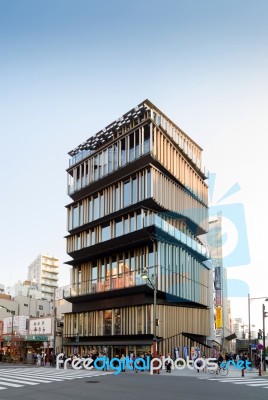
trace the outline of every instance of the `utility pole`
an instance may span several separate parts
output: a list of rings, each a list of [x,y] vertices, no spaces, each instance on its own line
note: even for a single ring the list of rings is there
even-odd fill
[[[265,319],[268,315],[268,312],[265,312],[265,305],[263,304],[262,310],[263,322],[263,346],[264,362],[264,366],[263,368],[265,372],[266,370],[266,345],[265,334],[266,336],[265,327]]]

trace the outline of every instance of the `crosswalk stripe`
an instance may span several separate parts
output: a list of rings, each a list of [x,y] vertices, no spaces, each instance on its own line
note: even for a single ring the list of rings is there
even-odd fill
[[[239,383],[254,382],[263,382],[267,381],[265,379],[261,380],[251,379],[247,379],[243,380],[222,380],[221,382]]]
[[[9,375],[8,379],[16,380],[19,379],[23,381],[28,381],[40,383],[52,383],[52,381],[46,378],[41,378],[29,377],[20,375],[17,379],[17,377],[10,377]],[[1,379],[7,380],[6,379],[6,377],[0,378]]]
[[[54,369],[39,370],[31,368],[19,368],[11,369],[0,369],[0,390],[2,390],[21,387],[29,385],[33,386],[38,385],[42,383],[46,383],[61,382],[65,380],[81,379],[85,378],[89,378],[97,376],[110,375],[114,372],[107,371],[105,372],[101,371],[97,371],[75,370],[71,369],[59,371]]]
[[[44,375],[34,374],[33,378],[32,376],[28,376],[28,374],[23,373],[19,375],[19,378],[26,379],[41,380],[45,380],[49,379],[51,381],[56,381],[60,382],[64,380],[63,379],[51,377],[43,376]],[[9,377],[13,377],[12,375],[8,374],[4,375],[3,373],[1,376],[1,377],[5,377],[5,376]],[[15,378],[16,380],[16,377]]]
[[[250,386],[260,386],[267,385],[267,382],[263,383],[259,383],[254,384],[252,383],[247,385]]]
[[[215,378],[205,378],[201,377],[198,379],[206,379],[212,381],[216,381],[224,383],[231,383],[235,385],[245,385],[253,387],[261,387],[266,389],[267,388],[268,390],[268,385],[267,387],[268,382],[267,379],[263,378],[254,378],[236,377],[232,377],[226,378],[224,379],[219,377]]]
[[[12,387],[23,387],[23,385],[19,384],[5,382],[1,382],[1,385]]]
[[[0,378],[0,384],[4,384],[3,380],[4,381],[10,382],[21,383],[31,385],[37,385],[40,383],[34,382],[32,382],[22,381],[18,379],[2,378],[4,379]]]

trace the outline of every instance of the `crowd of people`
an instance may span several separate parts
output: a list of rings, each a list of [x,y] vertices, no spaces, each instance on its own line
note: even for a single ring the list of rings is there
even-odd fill
[[[144,371],[143,366],[151,364],[152,356],[150,351],[146,353],[139,354],[130,353],[128,357],[128,364],[136,373]],[[55,366],[56,364],[56,358],[58,354],[54,355],[53,351],[51,351],[47,360],[47,355],[43,350],[42,352],[33,352],[33,364],[40,366],[48,365]],[[64,353],[62,358],[64,362],[68,359],[67,365],[71,367],[72,361],[77,358],[92,359],[93,364],[97,358],[107,357],[107,354],[99,352],[95,350],[89,353],[80,355],[81,354],[72,354],[68,356]],[[219,366],[223,363],[230,361],[235,361],[236,363],[241,360],[245,362],[249,359],[249,354],[243,353],[242,354],[230,353],[225,354],[219,353],[217,357],[217,362]],[[120,362],[122,367],[122,372],[125,372],[126,358],[125,353],[114,355],[113,367],[119,367]],[[173,360],[169,352],[165,357],[166,358],[164,369],[167,373],[171,373]],[[256,353],[252,364],[258,369],[262,361],[260,355]],[[207,358],[205,354],[201,355],[195,356],[194,361],[198,358],[202,358],[204,362]],[[207,367],[205,362],[203,367],[202,372],[207,372]],[[158,353],[157,358],[162,359],[163,355]],[[198,361],[196,366],[201,367],[202,363],[198,364]],[[155,372],[159,373],[163,368],[161,368]],[[64,363],[62,363],[60,367],[64,368]],[[201,370],[197,369],[197,373]],[[136,358],[139,360],[135,362]],[[149,356],[149,362],[147,361]],[[144,358],[144,364],[142,361]]]

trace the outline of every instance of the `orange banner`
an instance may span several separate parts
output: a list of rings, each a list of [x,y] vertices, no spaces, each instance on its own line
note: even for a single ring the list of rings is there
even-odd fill
[[[216,329],[219,329],[223,327],[222,314],[222,307],[216,307]]]

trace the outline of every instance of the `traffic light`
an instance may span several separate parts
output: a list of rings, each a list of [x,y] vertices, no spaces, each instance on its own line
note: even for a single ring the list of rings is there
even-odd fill
[[[262,338],[262,331],[263,330],[259,329],[258,334],[258,340],[261,340]]]
[[[79,335],[80,334],[76,333],[76,342],[79,342]]]

